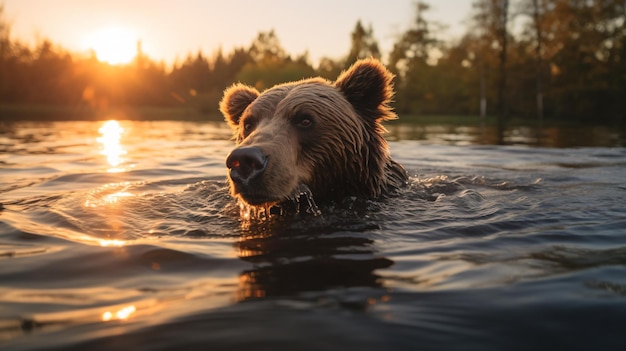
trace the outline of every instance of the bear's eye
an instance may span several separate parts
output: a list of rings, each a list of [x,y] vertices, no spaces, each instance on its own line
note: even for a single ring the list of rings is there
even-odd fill
[[[311,116],[307,115],[298,115],[293,121],[296,126],[302,129],[307,129],[313,126],[313,119]]]
[[[244,136],[246,136],[250,134],[255,128],[256,126],[254,122],[255,121],[249,120],[243,122],[243,132]]]

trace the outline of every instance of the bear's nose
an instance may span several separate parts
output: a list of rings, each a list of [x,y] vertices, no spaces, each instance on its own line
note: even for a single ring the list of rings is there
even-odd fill
[[[240,147],[233,150],[228,156],[226,160],[226,165],[230,171],[230,178],[235,182],[245,184],[263,172],[267,165],[267,156],[263,154],[262,150],[257,147]]]

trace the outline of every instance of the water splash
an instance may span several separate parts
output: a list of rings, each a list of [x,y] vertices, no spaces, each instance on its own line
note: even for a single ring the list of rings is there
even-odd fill
[[[321,216],[321,212],[316,204],[311,191],[308,186],[304,184],[300,184],[291,194],[286,201],[276,204],[270,204],[258,206],[250,205],[241,201],[239,202],[240,216],[244,221],[255,220],[268,220],[274,216],[282,217],[290,215],[296,216],[303,215]]]
[[[300,184],[299,186],[290,197],[290,200],[294,201],[296,205],[296,214],[300,214],[303,208],[305,213],[310,214],[316,216],[320,216],[321,212],[315,202],[311,191],[308,186],[304,184]],[[305,201],[302,201],[303,197]],[[301,207],[304,206],[304,208]]]

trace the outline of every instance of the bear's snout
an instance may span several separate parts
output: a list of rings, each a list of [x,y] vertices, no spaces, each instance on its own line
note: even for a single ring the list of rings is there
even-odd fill
[[[268,158],[260,148],[248,146],[249,147],[239,147],[233,150],[228,156],[226,160],[226,165],[229,170],[230,178],[235,184],[246,185],[256,177],[263,173],[267,165]]]

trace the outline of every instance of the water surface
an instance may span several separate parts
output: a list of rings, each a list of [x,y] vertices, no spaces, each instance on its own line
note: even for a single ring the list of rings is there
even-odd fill
[[[390,350],[437,349],[492,350],[537,349],[621,349],[626,341],[626,207],[626,148],[614,147],[620,137],[588,147],[588,138],[575,148],[530,147],[532,133],[508,131],[509,146],[493,146],[476,137],[477,130],[450,134],[448,127],[434,127],[417,136],[406,131],[417,127],[392,125],[390,131],[392,155],[411,173],[410,185],[395,197],[378,201],[349,200],[320,208],[321,216],[303,215],[254,221],[241,219],[238,206],[228,195],[223,159],[232,147],[229,128],[219,123],[121,121],[119,125],[94,122],[16,123],[3,125],[0,134],[0,343],[3,350],[50,349],[207,349]],[[577,140],[576,136],[560,131],[565,140]]]

